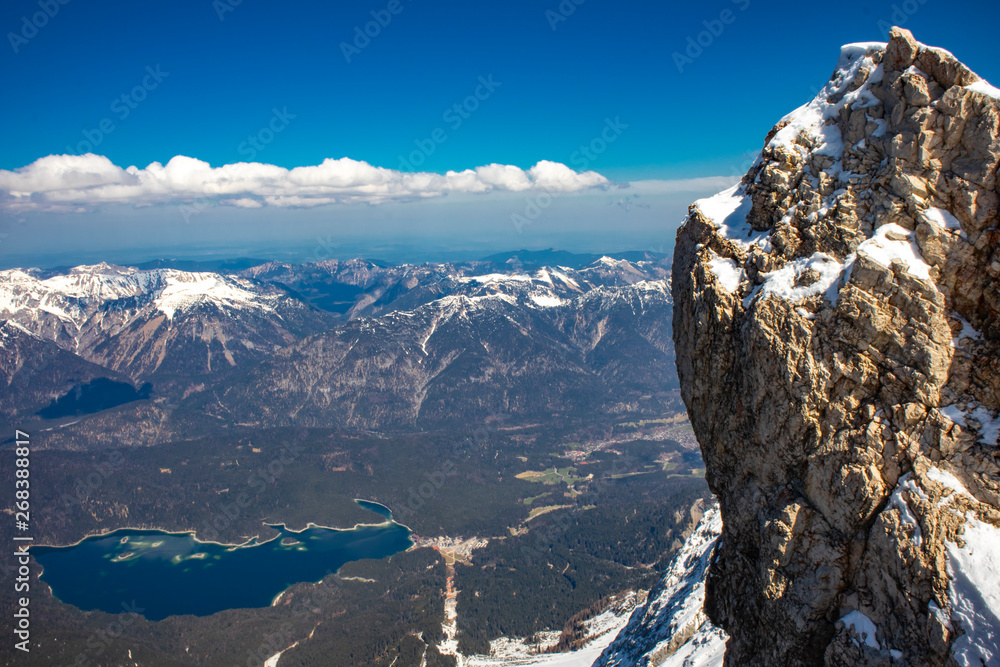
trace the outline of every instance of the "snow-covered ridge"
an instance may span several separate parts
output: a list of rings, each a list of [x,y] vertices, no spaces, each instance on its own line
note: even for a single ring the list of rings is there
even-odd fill
[[[635,298],[641,302],[646,298],[669,298],[669,284],[667,280],[649,280],[648,275],[626,260],[616,260],[605,257],[582,269],[542,267],[533,273],[497,273],[455,277],[455,281],[460,287],[460,292],[448,295],[428,304],[448,310],[456,308],[485,307],[507,304],[512,306],[523,305],[533,308],[576,308],[584,301]],[[586,272],[604,270],[627,277],[615,285],[607,285],[590,279]]]
[[[129,308],[139,308],[148,303],[171,319],[177,314],[206,303],[233,309],[247,309],[272,311],[280,295],[276,291],[262,287],[245,278],[211,273],[197,273],[168,269],[141,270],[104,264],[88,266],[78,266],[63,274],[40,279],[38,270],[14,270],[0,271],[0,317],[54,315],[64,322],[79,326],[96,309],[117,301],[137,299]]]
[[[784,127],[776,133],[769,143],[769,147],[781,147],[808,156],[809,150],[795,141],[802,133],[806,134],[816,143],[811,150],[814,154],[831,156],[838,163],[844,150],[844,144],[839,127],[826,121],[837,117],[844,107],[861,108],[878,105],[879,101],[871,92],[870,85],[880,82],[883,76],[882,65],[876,66],[870,54],[884,51],[887,45],[881,42],[852,43],[843,46],[834,75],[824,88],[809,102],[784,117],[778,124],[785,123]],[[870,70],[867,81],[860,87],[852,92],[848,88],[863,67]]]

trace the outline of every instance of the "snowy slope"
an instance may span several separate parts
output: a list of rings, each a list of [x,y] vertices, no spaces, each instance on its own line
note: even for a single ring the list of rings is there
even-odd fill
[[[634,612],[627,626],[594,663],[594,667],[656,667],[662,665],[674,667],[721,667],[727,638],[723,631],[712,626],[702,610],[705,593],[704,579],[716,541],[722,529],[721,515],[716,505],[707,510],[694,531],[674,558],[661,581],[651,593],[647,603]]]
[[[535,655],[531,652],[534,647],[518,640],[502,639],[494,641],[491,646],[491,655],[462,656],[459,667],[590,667],[628,622],[631,614],[636,608],[636,593],[628,593],[616,602],[608,609],[584,623],[586,642],[580,649],[571,652]],[[548,633],[551,644],[558,640],[560,632]]]

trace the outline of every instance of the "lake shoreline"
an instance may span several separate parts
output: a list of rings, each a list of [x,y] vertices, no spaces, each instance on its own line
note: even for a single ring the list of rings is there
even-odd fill
[[[175,530],[157,527],[146,527],[124,526],[101,532],[89,532],[75,542],[64,544],[53,544],[39,543],[33,544],[32,548],[38,547],[60,549],[77,546],[88,539],[95,537],[105,537],[121,531],[141,532],[146,531],[157,532],[169,535],[191,535],[196,542],[203,544],[209,544],[231,548],[242,548],[250,546],[257,540],[256,544],[266,544],[276,538],[272,538],[262,541],[260,534],[244,536],[245,541],[241,543],[230,543],[213,540],[200,539],[197,534],[197,529],[185,529]],[[389,512],[389,517],[384,521],[377,523],[358,522],[349,528],[326,526],[312,522],[307,522],[304,528],[297,529],[284,522],[268,523],[265,519],[261,519],[261,526],[272,528],[279,526],[292,533],[301,533],[313,528],[318,528],[343,532],[355,530],[361,527],[377,527],[394,523],[412,532],[410,528],[393,520],[391,509],[382,503],[365,499],[353,498],[354,502],[360,502],[381,506]],[[377,513],[373,510],[367,510]]]

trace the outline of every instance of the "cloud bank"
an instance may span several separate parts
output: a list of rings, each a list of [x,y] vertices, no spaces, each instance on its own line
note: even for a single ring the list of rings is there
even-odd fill
[[[83,155],[50,155],[16,170],[0,170],[0,206],[10,211],[88,211],[104,205],[144,206],[170,204],[223,205],[243,208],[278,207],[312,207],[333,204],[367,203],[372,204],[438,197],[453,193],[517,192],[535,189],[561,193],[575,192],[611,184],[607,178],[593,171],[577,172],[561,163],[541,161],[527,171],[511,165],[494,164],[442,174],[423,172],[412,173],[383,168],[347,158],[323,160],[323,164],[290,169],[263,163],[235,163],[213,168],[205,161],[177,155],[164,165],[156,161],[142,169],[133,166],[123,169],[104,156],[87,154]]]

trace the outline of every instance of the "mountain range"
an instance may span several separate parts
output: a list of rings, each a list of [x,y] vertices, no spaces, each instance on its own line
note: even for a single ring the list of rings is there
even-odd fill
[[[31,392],[13,392],[2,408],[11,416],[31,414],[96,378],[152,387],[151,403],[159,410],[199,415],[234,423],[274,426],[291,424],[385,429],[435,426],[502,413],[524,423],[571,413],[611,414],[657,408],[676,400],[670,325],[669,273],[659,256],[633,262],[605,257],[577,269],[557,266],[527,269],[505,261],[389,266],[363,260],[332,261],[303,265],[268,262],[231,273],[192,272],[171,268],[142,269],[105,264],[80,266],[58,272],[23,269],[0,271],[0,318],[4,318],[3,371],[9,387],[31,384]],[[44,376],[27,360],[42,352],[61,360]]]

